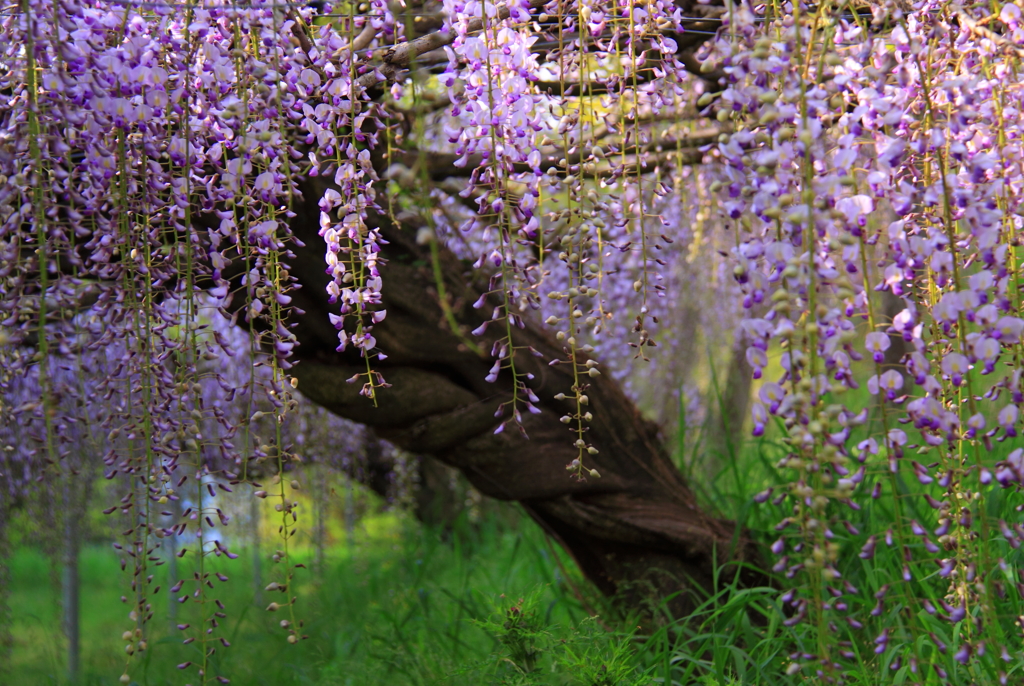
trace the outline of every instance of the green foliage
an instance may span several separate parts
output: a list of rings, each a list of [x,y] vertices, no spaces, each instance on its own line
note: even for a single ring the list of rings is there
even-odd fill
[[[879,498],[864,499],[861,509],[835,508],[834,540],[840,547],[838,568],[844,580],[860,590],[852,604],[866,628],[857,632],[844,622],[828,641],[852,652],[857,666],[845,683],[860,686],[893,686],[920,682],[921,668],[915,676],[908,655],[915,654],[948,672],[948,682],[930,681],[925,683],[999,684],[998,675],[955,660],[960,628],[921,609],[925,599],[937,607],[944,596],[935,565],[910,583],[903,582],[905,560],[898,546],[884,543],[885,531],[895,529],[894,501],[903,502],[904,515],[931,531],[938,525],[938,513],[917,497],[913,476],[904,473],[892,479],[881,460],[869,462],[862,488],[869,493],[879,483]],[[773,573],[776,588],[742,588],[728,575],[719,579],[718,587],[686,622],[669,616],[643,647],[642,662],[660,665],[654,675],[665,683],[722,685],[747,684],[795,685],[807,683],[814,677],[791,656],[818,651],[819,627],[805,622],[785,627],[786,614],[778,601],[781,591],[796,584],[782,572]],[[674,458],[694,486],[704,507],[741,524],[750,535],[766,545],[780,536],[775,526],[792,512],[787,504],[753,504],[754,494],[787,481],[775,466],[791,449],[780,441],[785,429],[776,424],[763,436],[721,455],[704,449],[703,436],[679,436],[672,448]],[[1011,589],[1024,562],[1024,555],[995,535],[991,543],[996,556],[1007,563],[995,580],[1009,590],[998,604],[998,617],[1009,621],[1024,615],[1020,595]],[[1013,489],[995,489],[987,494],[986,513],[991,520],[1019,521],[1019,512],[1024,509],[1024,494]],[[1023,683],[1024,660],[1011,652],[1011,661],[1003,663],[1010,683]],[[998,461],[1023,444],[1020,438],[994,444],[986,459]],[[847,393],[847,405],[858,410],[875,402],[864,388]],[[872,559],[863,559],[859,554],[872,533],[879,539]],[[851,444],[878,432],[878,427],[867,425],[852,433]],[[880,653],[872,639],[888,629],[889,641]],[[879,614],[871,615],[873,601],[881,595],[887,601]],[[776,559],[765,549],[764,558],[770,565]],[[924,557],[916,540],[911,548]],[[1007,639],[1020,642],[1020,633]]]
[[[562,627],[546,622],[539,608],[540,593],[536,590],[514,601],[502,596],[494,613],[488,619],[475,623],[489,635],[497,639],[498,646],[483,669],[480,682],[516,686],[564,685],[570,686],[643,686],[651,681],[637,661],[634,636],[618,632],[601,625],[599,617],[587,617],[575,625]]]
[[[816,649],[817,627],[802,623],[787,627],[778,595],[789,581],[779,574],[776,588],[740,586],[734,567],[718,570],[717,584],[689,618],[674,617],[662,606],[641,616],[621,617],[600,601],[565,556],[524,516],[511,525],[509,518],[489,517],[472,526],[465,518],[444,536],[390,513],[362,518],[355,544],[331,548],[321,581],[309,573],[296,588],[308,639],[293,647],[286,643],[276,615],[256,608],[247,554],[232,562],[217,560],[218,569],[232,578],[217,589],[227,611],[224,633],[233,647],[216,652],[219,668],[241,686],[635,686],[658,684],[713,686],[798,686],[815,678],[791,656]],[[858,608],[867,628],[859,633],[841,625],[834,641],[846,641],[860,667],[846,681],[855,686],[895,686],[916,682],[906,657],[907,640],[917,635],[917,653],[948,671],[950,683],[995,684],[995,677],[956,662],[955,627],[921,611],[911,616],[904,608],[910,599],[919,607],[929,585],[897,585],[904,561],[897,548],[880,543],[872,561],[857,556],[869,534],[892,525],[891,483],[884,473],[869,472],[867,488],[880,479],[884,496],[844,515],[853,529],[833,527],[842,552],[839,571],[868,601],[890,584],[885,612],[870,617],[867,606]],[[12,560],[15,647],[8,684],[62,686],[63,648],[46,558],[23,539]],[[692,453],[680,460],[698,474],[709,472],[691,458],[721,460],[717,476],[705,483],[703,493],[719,512],[746,525],[761,542],[775,539],[774,525],[785,514],[780,505],[752,505],[753,495],[778,481],[774,465],[786,450],[772,433],[719,457]],[[116,558],[109,549],[88,548],[83,556],[83,686],[114,685],[123,665],[121,626],[128,609],[118,601],[125,583]],[[136,679],[140,686],[161,686],[186,682],[173,666],[192,657],[168,619],[166,590],[155,595],[150,645]],[[1023,496],[1007,490],[991,500],[994,518],[1004,517],[1024,504]],[[1009,593],[998,611],[1003,616],[1024,616],[1017,594]],[[1005,664],[1010,683],[1021,683],[1024,666],[1018,661]],[[877,653],[871,639],[887,627],[892,633],[886,649]],[[1022,562],[1019,551],[999,549],[1013,570]],[[911,516],[933,528],[934,514],[920,509]],[[167,589],[166,566],[161,566],[153,583]],[[931,631],[948,649],[940,653],[926,637]],[[189,603],[179,606],[178,622],[189,621]],[[1007,443],[994,447],[1001,454],[1015,447]],[[299,556],[312,557],[312,551],[299,546]]]
[[[322,581],[306,575],[297,590],[308,639],[294,646],[286,643],[276,615],[254,606],[255,591],[247,554],[234,561],[217,560],[217,569],[231,578],[217,589],[227,613],[223,632],[232,647],[216,651],[217,667],[237,686],[319,686],[541,684],[564,686],[639,686],[632,637],[605,630],[588,617],[577,598],[582,579],[563,575],[572,562],[545,542],[540,529],[525,521],[514,529],[494,517],[473,526],[462,520],[446,537],[390,515],[363,519],[357,545],[332,548]],[[63,643],[59,627],[58,595],[51,586],[46,556],[23,544],[11,558],[15,645],[5,684],[64,686]],[[117,557],[107,548],[87,547],[82,556],[83,675],[80,686],[114,686],[123,669],[121,631],[127,606],[120,601],[124,581]],[[174,666],[192,657],[193,647],[180,645],[182,637],[168,618],[167,567],[158,567],[154,585],[164,588],[152,598],[155,613],[136,681],[141,686],[181,684],[186,676]],[[177,606],[177,623],[190,621],[190,602]],[[510,598],[525,598],[517,615]]]

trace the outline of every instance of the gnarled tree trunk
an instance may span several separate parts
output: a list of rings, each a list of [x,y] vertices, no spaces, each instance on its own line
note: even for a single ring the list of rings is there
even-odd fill
[[[305,312],[293,330],[301,343],[294,372],[303,395],[341,416],[369,425],[382,437],[411,452],[431,455],[461,470],[475,487],[489,497],[519,501],[530,515],[573,556],[583,573],[606,594],[667,596],[694,585],[710,587],[714,565],[753,558],[753,545],[736,535],[733,525],[703,512],[661,445],[656,427],[642,417],[617,383],[605,375],[592,379],[587,392],[594,418],[586,439],[601,451],[590,459],[602,476],[581,482],[570,478],[565,466],[576,457],[575,436],[559,419],[571,410],[568,402],[553,399],[557,393],[568,393],[573,382],[570,365],[549,366],[549,361],[566,357],[558,342],[528,317],[525,328],[514,331],[517,371],[534,375],[528,383],[540,399],[540,414],[522,413],[528,440],[514,430],[494,434],[501,420],[494,413],[512,397],[512,381],[504,372],[495,384],[484,380],[493,361],[473,353],[447,325],[437,294],[430,253],[415,243],[415,226],[394,226],[383,216],[374,217],[389,243],[382,254],[387,260],[383,297],[388,317],[373,329],[380,349],[388,354],[386,361],[373,363],[392,386],[378,391],[377,405],[359,394],[363,382],[347,380],[366,371],[366,363],[351,352],[337,353],[337,335],[327,316],[335,307],[328,303],[316,200],[322,196],[324,181],[312,178],[302,192],[306,200],[296,206],[292,229],[307,246],[297,250],[291,271],[302,285],[293,302]],[[471,305],[485,289],[472,285],[472,271],[451,253],[441,250],[440,268],[459,323],[474,328],[490,317],[491,305],[475,310]],[[495,338],[488,332],[479,343],[487,351]],[[676,608],[685,610],[685,599]]]

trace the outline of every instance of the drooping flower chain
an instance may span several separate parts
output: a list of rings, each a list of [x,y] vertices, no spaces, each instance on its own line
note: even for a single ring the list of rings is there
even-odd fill
[[[929,632],[933,650],[956,644],[955,663],[979,661],[1005,678],[1012,647],[998,612],[998,599],[1015,589],[1007,559],[1021,541],[1009,524],[989,522],[984,507],[997,483],[1005,488],[1021,481],[1019,449],[1001,461],[989,457],[993,441],[1016,437],[1020,397],[1018,362],[1022,331],[1014,252],[1020,172],[1015,145],[1019,123],[1015,87],[1001,87],[994,77],[1013,74],[1016,47],[970,28],[978,20],[954,3],[935,2],[905,16],[895,7],[879,8],[874,18],[807,13],[761,22],[749,9],[739,8],[716,44],[730,84],[713,105],[721,121],[736,121],[738,130],[717,148],[726,169],[720,185],[726,214],[746,234],[734,254],[748,312],[764,301],[772,311],[743,322],[752,344],[746,357],[759,377],[768,366],[768,353],[780,346],[783,379],[764,382],[754,414],[755,434],[763,433],[770,413],[785,421],[791,453],[782,463],[795,477],[787,492],[793,509],[779,530],[795,526],[799,531],[776,542],[777,571],[806,576],[811,594],[785,593],[795,612],[787,623],[818,622],[818,647],[794,656],[794,671],[809,661],[823,678],[838,678],[851,651],[823,640],[841,619],[856,630],[868,623],[837,567],[839,547],[832,529],[870,483],[874,499],[886,491],[897,517],[884,539],[904,561],[899,596],[904,647],[890,661],[894,670],[907,660],[913,673],[929,668],[914,638]],[[877,399],[873,425],[881,434],[862,435],[869,409],[844,407],[841,393],[857,386],[852,367],[867,353],[876,366],[867,388]],[[900,505],[907,491],[902,474],[921,487],[917,494],[935,513],[936,530],[929,532]],[[884,290],[903,298],[905,309],[888,322],[881,316],[875,292]],[[895,337],[907,345],[906,372],[882,365]],[[916,617],[917,607],[953,623],[954,633],[939,641],[934,625]],[[930,561],[938,562],[939,602],[916,598],[931,593]],[[1013,36],[1019,10],[1008,4],[998,19]],[[883,654],[898,628],[886,625],[874,642]],[[876,535],[865,543],[861,558],[874,556]],[[884,590],[869,616],[882,614]],[[945,681],[949,670],[935,662],[934,671]],[[998,404],[989,413],[978,410],[985,401]],[[919,443],[900,425],[920,431]],[[960,26],[947,41],[953,20]]]

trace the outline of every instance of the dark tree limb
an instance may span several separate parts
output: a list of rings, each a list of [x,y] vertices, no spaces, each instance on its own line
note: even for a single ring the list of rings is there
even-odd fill
[[[548,366],[549,361],[566,357],[556,342],[528,316],[525,329],[515,331],[518,370],[535,375],[529,384],[540,399],[538,415],[523,413],[528,440],[512,429],[496,435],[498,406],[511,399],[512,381],[503,375],[495,384],[484,381],[491,363],[470,351],[448,327],[438,299],[428,251],[416,244],[414,227],[397,227],[381,216],[372,217],[390,243],[382,253],[388,260],[383,296],[388,315],[373,331],[388,360],[373,364],[393,386],[378,391],[378,406],[359,394],[361,385],[347,380],[365,370],[365,362],[350,352],[336,353],[337,334],[328,322],[327,279],[323,268],[316,201],[324,190],[321,179],[311,179],[303,190],[306,201],[295,207],[294,232],[309,247],[297,249],[292,272],[302,282],[294,303],[306,312],[294,330],[301,343],[294,372],[303,395],[344,417],[369,425],[382,437],[413,453],[429,454],[462,471],[479,491],[494,498],[516,501],[575,558],[584,574],[605,593],[635,593],[644,588],[663,598],[692,586],[709,587],[715,565],[754,559],[753,544],[737,535],[733,525],[700,511],[688,487],[662,447],[656,427],[642,417],[617,383],[605,376],[596,377],[587,392],[594,418],[586,439],[601,451],[591,459],[602,476],[582,482],[570,478],[565,467],[576,455],[574,436],[558,419],[571,408],[553,397],[569,390],[573,379],[568,365]],[[473,286],[471,270],[451,253],[441,251],[441,266],[446,288],[457,303],[473,303],[483,290]],[[469,304],[455,309],[459,323],[474,328],[491,316],[491,304],[475,311]],[[488,350],[495,337],[486,333],[479,346]],[[686,600],[678,601],[677,610],[688,607]]]
[[[529,385],[539,398],[539,414],[522,413],[525,438],[512,428],[495,434],[502,420],[495,414],[512,399],[513,381],[505,371],[494,384],[485,380],[492,361],[473,352],[450,327],[440,302],[429,251],[415,242],[416,227],[396,225],[383,215],[368,217],[389,242],[382,254],[387,261],[383,300],[389,316],[373,330],[379,346],[389,357],[372,365],[392,386],[378,391],[377,406],[360,394],[362,382],[349,382],[367,369],[355,351],[336,352],[337,335],[327,316],[336,308],[328,303],[317,205],[327,182],[320,178],[307,180],[291,226],[306,248],[296,248],[291,273],[301,281],[293,303],[306,313],[293,329],[300,343],[293,372],[303,395],[340,415],[370,426],[377,434],[411,453],[432,455],[461,471],[479,491],[494,498],[519,501],[528,513],[575,558],[583,574],[604,592],[632,599],[675,597],[674,609],[681,612],[693,606],[685,589],[710,588],[717,567],[756,559],[756,549],[732,525],[698,509],[694,496],[664,450],[656,426],[645,420],[615,381],[602,375],[592,379],[587,392],[594,417],[585,439],[600,451],[589,459],[602,476],[585,481],[573,480],[564,467],[576,457],[575,436],[559,419],[573,409],[554,395],[569,392],[573,382],[571,366],[547,364],[567,356],[558,343],[530,316],[513,334],[518,372],[532,375]],[[487,289],[486,283],[474,283],[474,273],[452,253],[441,250],[440,272],[459,326],[475,328],[490,318],[494,301],[475,311],[470,305]],[[377,92],[381,80],[392,79],[426,55],[452,42],[455,34],[439,30],[372,54],[369,62],[376,67],[359,79],[361,87]],[[711,33],[699,30],[676,37],[685,67],[716,83],[720,73],[704,74],[694,53]],[[691,0],[676,0],[693,28],[717,29],[720,9]],[[432,153],[427,161],[429,178],[437,181],[460,175],[452,160]],[[683,163],[696,163],[703,157],[698,148],[714,135],[685,147]],[[479,349],[488,350],[497,335],[491,329],[479,339]],[[763,580],[758,572],[745,571],[747,583]],[[402,160],[410,167],[422,159],[414,153]],[[468,160],[462,173],[470,173],[480,161]],[[635,168],[639,160],[628,160],[624,168]],[[538,9],[545,0],[530,3]]]
[[[722,131],[718,129],[703,129],[684,136],[666,136],[640,146],[630,145],[621,151],[617,150],[607,154],[615,161],[623,153],[634,160],[638,152],[648,155],[652,153],[665,153],[670,160],[680,155],[684,164],[700,164],[706,156],[699,148],[717,141]],[[452,153],[422,152],[415,149],[392,154],[392,160],[412,169],[422,167],[433,182],[455,177],[469,177],[477,169],[486,163],[481,154],[462,156]],[[541,169],[557,167],[559,177],[568,174],[567,169],[585,162],[592,157],[592,146],[567,156],[562,151],[547,149],[542,150]],[[615,168],[612,164],[598,160],[592,173],[611,173]],[[510,171],[517,173],[528,173],[533,169],[526,163],[512,164]],[[460,166],[454,165],[462,157]],[[566,160],[565,164],[561,164],[562,159]]]
[[[456,34],[442,28],[393,46],[375,51],[370,63],[375,67],[356,80],[360,87],[367,90],[374,88],[383,81],[393,80],[404,70],[416,63],[419,57],[450,44],[455,40]],[[674,36],[677,42],[683,66],[689,71],[701,77],[716,87],[724,72],[717,70],[711,73],[704,73],[693,51],[706,41],[721,25],[720,15],[724,12],[722,3],[714,2],[709,5],[700,3],[695,0],[677,0],[676,4],[689,19],[683,23],[684,32]],[[482,30],[484,25],[482,18],[469,21],[468,32],[472,33]],[[537,10],[547,5],[547,0],[529,0],[530,10]],[[506,5],[499,5],[497,19],[506,19],[511,13]],[[296,35],[305,50],[308,40],[302,29],[296,28]]]

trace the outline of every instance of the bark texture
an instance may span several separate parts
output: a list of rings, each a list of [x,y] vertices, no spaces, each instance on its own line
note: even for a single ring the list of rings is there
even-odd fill
[[[495,384],[484,380],[493,361],[471,352],[447,324],[438,297],[429,250],[415,244],[416,225],[395,226],[384,217],[373,217],[390,243],[383,253],[387,261],[383,296],[388,318],[373,331],[388,360],[373,365],[392,386],[378,392],[377,405],[359,394],[362,383],[347,380],[366,370],[365,362],[350,353],[337,353],[337,335],[327,316],[335,308],[328,303],[316,200],[323,194],[322,180],[311,179],[302,192],[306,200],[294,207],[293,230],[308,247],[297,249],[291,272],[302,285],[293,302],[304,311],[294,331],[300,343],[294,374],[304,395],[333,412],[372,427],[380,436],[411,452],[430,455],[462,471],[476,488],[489,497],[519,501],[530,515],[574,557],[584,574],[606,594],[665,597],[696,585],[709,588],[715,565],[754,557],[753,545],[736,534],[733,524],[703,513],[662,446],[655,426],[643,418],[616,382],[602,375],[592,380],[587,393],[594,418],[586,438],[601,451],[590,459],[602,476],[582,482],[570,479],[565,467],[576,455],[574,436],[559,419],[572,409],[552,396],[571,391],[572,375],[569,365],[548,366],[549,361],[566,357],[559,344],[528,316],[525,328],[514,331],[518,371],[534,374],[528,383],[540,399],[540,414],[523,413],[528,440],[512,428],[496,435],[498,406],[511,399],[513,384],[504,372]],[[486,288],[473,283],[472,270],[454,255],[442,249],[439,266],[458,321],[472,329],[490,317],[493,303],[474,310],[472,304]],[[489,332],[479,344],[488,351],[494,338]],[[674,606],[681,611],[688,607],[684,592]]]

